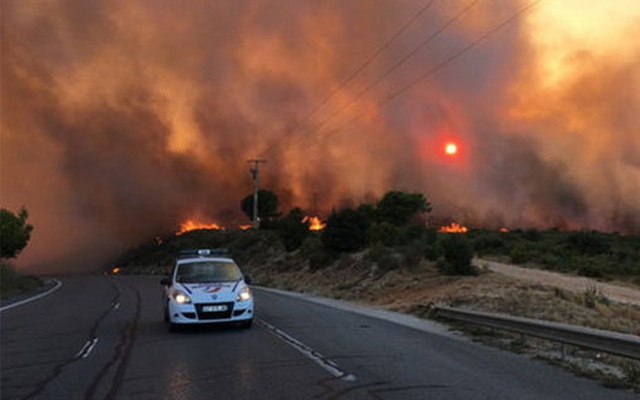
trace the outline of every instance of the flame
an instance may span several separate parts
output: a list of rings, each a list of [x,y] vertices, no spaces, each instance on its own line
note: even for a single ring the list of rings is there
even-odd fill
[[[452,224],[445,226],[441,226],[443,227],[439,228],[439,232],[452,233],[464,233],[468,232],[468,228],[457,223],[455,222],[450,223]]]
[[[187,232],[195,230],[207,229],[212,230],[220,230],[225,229],[216,223],[206,223],[198,222],[190,219],[180,224],[180,229],[176,233],[176,235],[180,235]]]
[[[253,225],[251,224],[248,224],[244,225],[240,225],[237,227],[241,230],[247,230],[253,228]]]
[[[508,233],[509,231],[509,229],[505,227],[503,227],[499,229],[499,232],[504,233]]]
[[[322,230],[326,227],[326,223],[323,223],[319,217],[313,217],[305,216],[302,221],[304,223],[309,222],[309,230],[316,231]]]
[[[122,269],[118,267],[114,267],[111,271],[113,275],[114,275],[118,274],[121,270]]]

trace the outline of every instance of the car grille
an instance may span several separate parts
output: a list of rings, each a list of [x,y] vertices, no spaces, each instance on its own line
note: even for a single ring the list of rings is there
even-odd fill
[[[196,311],[198,316],[198,319],[203,320],[207,320],[226,319],[231,318],[233,311],[234,302],[226,302],[224,303],[207,303],[195,304]],[[226,311],[216,312],[204,312],[203,309],[206,306],[218,306],[221,305],[226,305],[227,307]]]

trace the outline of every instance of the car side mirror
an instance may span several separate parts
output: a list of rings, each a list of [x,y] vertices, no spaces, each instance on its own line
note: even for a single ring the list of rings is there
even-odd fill
[[[164,286],[171,286],[172,282],[171,278],[163,278],[162,280],[161,278],[160,284]]]
[[[252,282],[252,280],[250,276],[246,275],[245,277],[244,275],[244,282],[247,284],[251,284]]]

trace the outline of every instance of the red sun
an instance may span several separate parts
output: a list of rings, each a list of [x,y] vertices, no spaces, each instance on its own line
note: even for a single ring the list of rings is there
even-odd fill
[[[450,156],[454,155],[458,153],[458,146],[457,144],[452,142],[449,142],[445,144],[444,149],[445,154]]]

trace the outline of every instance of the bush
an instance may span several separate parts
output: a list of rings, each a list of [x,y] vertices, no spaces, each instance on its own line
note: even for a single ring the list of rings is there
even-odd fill
[[[289,214],[275,223],[275,227],[278,231],[280,236],[287,251],[293,251],[300,247],[304,240],[309,234],[309,222],[302,222],[305,216],[300,208],[295,208],[288,213]]]
[[[307,258],[310,271],[313,272],[321,269],[333,263],[338,258],[338,254],[334,252],[326,250],[321,239],[318,235],[313,234],[305,239],[299,249],[300,253]]]
[[[399,250],[404,257],[405,267],[410,268],[414,268],[419,264],[423,257],[425,250],[426,245],[422,242],[416,240],[404,246]]]
[[[327,225],[322,234],[323,243],[326,249],[338,252],[344,252],[355,251],[363,248],[369,243],[369,229],[371,222],[364,214],[356,210],[349,208],[338,211],[333,210],[327,221]]]
[[[532,246],[527,243],[519,243],[512,247],[509,253],[510,260],[514,264],[523,264],[531,261],[535,258],[534,253]]]
[[[377,208],[377,217],[380,222],[388,222],[394,225],[399,226],[407,225],[417,214],[431,211],[431,205],[422,193],[406,193],[398,191],[391,191],[386,193],[378,203]]]
[[[610,244],[603,234],[593,231],[582,231],[573,233],[568,237],[567,242],[568,246],[582,255],[592,255],[605,254],[611,252]]]
[[[473,250],[470,240],[461,234],[447,234],[442,241],[442,246],[444,257],[444,261],[439,263],[439,270],[446,275],[478,275],[479,270],[470,263],[473,257]]]
[[[43,283],[41,279],[36,277],[19,274],[13,267],[4,262],[0,262],[0,294],[3,299],[11,295],[33,290],[41,286]]]
[[[388,247],[392,247],[397,245],[401,243],[400,232],[400,228],[397,227],[388,222],[384,222],[372,225],[370,232],[370,239],[372,246],[380,245]]]
[[[505,242],[505,240],[495,234],[492,233],[488,234],[484,234],[478,237],[473,241],[473,245],[475,252],[480,255],[491,254],[504,254],[507,250],[507,245]]]

